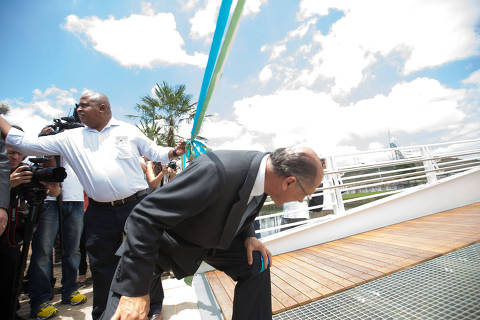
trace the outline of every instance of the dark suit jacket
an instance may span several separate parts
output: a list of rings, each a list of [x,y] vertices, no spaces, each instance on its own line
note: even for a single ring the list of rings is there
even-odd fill
[[[266,154],[254,151],[215,151],[197,158],[181,173],[165,186],[158,188],[135,207],[125,225],[126,238],[118,253],[122,254],[116,275],[112,283],[112,291],[127,296],[139,296],[147,294],[152,275],[157,266],[164,270],[172,269],[178,279],[193,274],[198,268],[208,249],[215,248],[227,249],[236,235],[244,238],[255,236],[253,222],[258,210],[248,217],[238,233],[236,232],[246,212],[247,203],[262,159]]]

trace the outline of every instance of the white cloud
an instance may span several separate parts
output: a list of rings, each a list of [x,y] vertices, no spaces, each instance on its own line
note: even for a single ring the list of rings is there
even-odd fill
[[[235,138],[239,136],[244,133],[244,127],[237,123],[233,121],[220,119],[217,115],[213,116],[214,117],[205,118],[202,126],[201,135],[206,137],[210,140],[227,139]]]
[[[434,79],[418,78],[410,82],[401,83],[394,86],[388,95],[378,95],[370,99],[363,100],[345,107],[338,104],[328,94],[304,88],[292,90],[281,90],[268,95],[257,95],[241,99],[234,103],[234,120],[224,127],[219,127],[218,132],[222,135],[229,133],[226,137],[227,142],[211,143],[215,148],[226,143],[233,148],[237,138],[240,146],[260,144],[264,146],[278,147],[296,144],[308,144],[322,154],[329,154],[347,150],[351,152],[357,149],[348,144],[357,139],[374,139],[383,138],[388,130],[394,133],[409,135],[441,131],[450,126],[460,126],[466,118],[462,109],[467,90],[447,88]],[[379,142],[370,147],[380,147]],[[229,132],[234,127],[238,129]]]
[[[181,6],[181,10],[184,11],[193,10],[191,9],[195,8],[199,1],[200,0],[180,0]]]
[[[207,0],[205,7],[197,11],[194,15],[189,21],[191,25],[190,36],[194,39],[203,39],[208,40],[208,37],[213,33],[215,29],[217,16],[220,5],[220,2],[213,0]]]
[[[215,28],[221,1],[213,0],[206,0],[205,6],[197,11],[189,21],[191,25],[190,36],[194,39],[202,39],[206,41],[211,41]],[[250,0],[245,3],[242,13],[242,16],[254,15],[260,12],[261,6],[267,3],[269,0]],[[195,3],[186,3],[183,8],[193,8],[197,3],[195,0]],[[237,3],[235,0],[231,7],[230,15],[232,15]]]
[[[345,15],[332,25],[328,34],[322,35],[318,29],[312,37],[314,46],[311,56],[305,55],[303,59],[309,63],[308,67],[296,70],[300,75],[295,87],[303,86],[312,87],[319,79],[333,79],[332,93],[345,95],[365,80],[367,68],[382,59],[394,54],[401,57],[398,68],[404,75],[427,68],[439,66],[449,62],[469,57],[480,52],[480,38],[475,30],[480,18],[480,2],[472,0],[458,0],[418,1],[414,0],[396,1],[368,0],[364,1],[346,0],[301,0],[297,17],[302,27],[293,31],[276,45],[288,43],[291,38],[291,33],[295,34],[304,29],[303,23],[315,17],[328,15],[330,9],[342,10]],[[286,63],[279,59],[278,64]],[[273,48],[276,44],[268,46]]]
[[[86,43],[91,43],[94,49],[114,59],[124,66],[131,67],[151,68],[157,65],[190,65],[202,67],[206,64],[207,54],[196,52],[191,55],[184,50],[184,40],[176,28],[175,16],[171,13],[155,13],[150,3],[142,3],[142,14],[132,14],[126,18],[116,19],[111,16],[105,20],[94,16],[82,18],[72,14],[66,17],[65,29],[73,33]]]
[[[264,5],[269,1],[267,0],[248,0],[250,1],[246,1],[244,6],[243,13],[244,16],[248,15],[255,14],[259,13],[262,5]]]
[[[272,70],[270,65],[266,65],[262,70],[259,75],[259,80],[262,82],[266,82],[272,78]]]
[[[468,78],[463,80],[462,83],[465,84],[474,84],[478,86],[480,86],[480,69],[470,74],[470,76]]]
[[[63,90],[52,86],[43,92],[39,89],[34,89],[31,101],[25,101],[17,99],[6,99],[11,108],[6,118],[9,123],[18,125],[23,128],[26,132],[32,135],[37,135],[44,126],[52,123],[53,118],[58,118],[64,116],[71,115],[75,106],[75,99],[73,95],[78,91],[75,89]]]

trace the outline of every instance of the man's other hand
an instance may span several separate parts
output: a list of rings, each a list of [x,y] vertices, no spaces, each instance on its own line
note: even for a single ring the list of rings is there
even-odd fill
[[[31,182],[32,177],[33,173],[29,170],[28,171],[29,167],[28,165],[21,165],[13,171],[10,175],[10,187],[13,188],[17,187],[19,185]]]
[[[246,250],[247,256],[247,260],[249,265],[252,265],[253,261],[252,251],[259,251],[261,254],[263,258],[264,265],[264,269],[267,269],[269,264],[272,265],[272,257],[271,253],[262,242],[255,237],[249,237],[245,239],[244,243]]]
[[[110,320],[143,320],[147,318],[149,312],[150,298],[148,294],[147,295],[138,297],[132,297],[122,296],[119,301],[116,311]]]

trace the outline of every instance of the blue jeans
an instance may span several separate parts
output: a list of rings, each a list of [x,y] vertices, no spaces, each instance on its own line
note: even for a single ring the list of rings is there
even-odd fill
[[[33,236],[32,243],[32,252],[30,264],[30,269],[29,292],[32,316],[38,313],[40,304],[49,300],[52,295],[51,279],[52,261],[52,252],[56,236],[59,230],[58,211],[58,206],[56,201],[45,201],[43,205],[43,209],[39,216],[39,220],[37,228]],[[63,250],[62,257],[62,302],[69,302],[71,293],[78,289],[77,280],[77,274],[80,261],[80,251],[79,247],[83,226],[83,201],[67,201],[62,203],[62,227],[63,237],[62,246]]]

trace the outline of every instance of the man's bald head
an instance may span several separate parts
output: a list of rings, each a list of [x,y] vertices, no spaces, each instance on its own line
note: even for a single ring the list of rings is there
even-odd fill
[[[108,98],[104,94],[96,92],[91,91],[87,91],[82,94],[77,108],[77,112],[80,118],[81,122],[88,126],[88,127],[96,129],[100,131],[107,125],[111,118],[112,114],[110,104]]]
[[[82,95],[82,97],[84,97],[97,104],[98,105],[104,104],[111,114],[111,109],[109,100],[105,94],[97,92],[91,91],[85,91]]]

